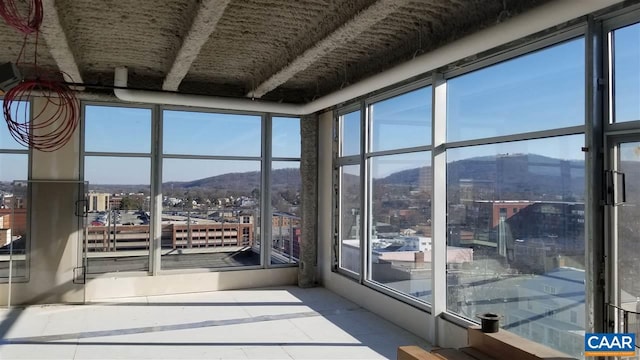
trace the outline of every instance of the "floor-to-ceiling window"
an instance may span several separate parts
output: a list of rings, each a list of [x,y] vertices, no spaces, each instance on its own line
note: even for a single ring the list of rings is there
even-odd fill
[[[573,355],[580,355],[584,342],[581,334],[585,329],[585,158],[584,152],[585,94],[585,58],[584,38],[580,37],[471,72],[447,79],[447,170],[447,310],[473,320],[479,314],[488,312],[501,314],[503,328]]]
[[[162,192],[163,196],[161,269],[223,268],[261,265],[259,242],[260,233],[258,229],[261,201],[261,169],[262,117],[258,115],[250,115],[174,110],[164,110],[162,116]]]
[[[11,277],[12,281],[23,280],[27,277],[28,227],[28,194],[29,150],[13,138],[6,124],[2,123],[0,127],[0,281],[6,281]],[[26,102],[18,102],[11,111],[16,121],[22,121],[22,116],[30,116],[30,104]]]
[[[179,270],[186,271],[296,264],[300,255],[301,234],[300,229],[300,147],[300,118],[161,107],[129,107],[101,104],[84,104],[84,180],[89,183],[86,195],[88,215],[83,257],[89,275],[116,272]],[[271,259],[265,264],[262,241],[269,243]],[[268,214],[271,218],[267,227],[261,215]],[[270,141],[264,141],[266,134],[270,134]],[[265,230],[271,233],[266,237],[262,235]]]
[[[640,270],[640,249],[638,245],[640,230],[640,185],[640,43],[640,12],[636,11],[634,14],[611,19],[605,23],[608,55],[605,64],[605,72],[608,76],[607,119],[605,127],[606,161],[607,176],[605,180],[608,195],[605,199],[607,214],[607,245],[609,265],[609,276],[606,283],[607,293],[609,331],[640,334],[640,283],[637,275]]]
[[[501,52],[499,56],[441,71],[443,91],[433,95],[431,86],[421,87],[415,83],[358,101],[339,111],[335,129],[337,154],[334,178],[338,181],[336,216],[342,268],[347,254],[354,259],[354,272],[366,284],[409,302],[430,302],[431,296],[446,297],[446,311],[468,322],[479,322],[477,315],[488,312],[500,314],[502,328],[576,356],[583,351],[583,335],[587,326],[585,319],[585,222],[587,218],[585,204],[585,42],[579,30],[515,49],[512,54]],[[432,224],[433,199],[436,192],[447,194],[439,209],[446,209],[446,221]],[[446,248],[446,269],[431,268],[433,246]],[[435,126],[444,131],[437,148],[432,147],[432,133]],[[445,285],[435,295],[432,283],[433,276],[441,276]],[[447,159],[433,169],[435,152]],[[359,267],[362,256],[368,259],[365,270]],[[360,116],[354,109],[366,109],[366,116]],[[437,233],[446,234],[446,238],[432,238]],[[347,147],[355,138],[357,146]],[[442,180],[434,184],[433,175]]]
[[[305,240],[301,238],[300,203],[301,180],[300,175],[300,151],[301,147],[300,118],[282,117],[272,117],[271,122],[271,207],[272,211],[271,236],[272,240],[271,259],[271,264],[297,263],[300,257],[300,243]]]
[[[370,103],[367,109],[368,138],[366,156],[367,161],[368,215],[368,278],[377,284],[428,302],[431,295],[431,248],[432,244],[431,229],[431,208],[432,188],[431,148],[432,134],[431,86],[428,86]]]
[[[337,258],[338,267],[353,275],[360,274],[362,257],[361,250],[361,223],[362,219],[361,208],[362,189],[361,178],[361,110],[350,109],[338,116],[337,123],[337,137],[338,141],[336,167],[338,173],[336,187],[338,194],[337,204],[338,208],[335,223],[337,229],[339,246],[334,251]]]
[[[86,195],[88,213],[83,250],[87,274],[94,274],[129,271],[149,271],[149,252],[151,240],[150,221],[152,215],[151,202],[151,164],[152,110],[148,108],[94,105],[85,105],[84,110],[84,179],[88,184]]]

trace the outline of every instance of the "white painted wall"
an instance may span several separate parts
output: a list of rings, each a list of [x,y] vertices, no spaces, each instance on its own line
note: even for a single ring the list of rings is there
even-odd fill
[[[282,268],[250,270],[241,270],[218,272],[184,273],[178,274],[151,276],[132,276],[113,274],[88,280],[86,287],[86,298],[87,302],[118,298],[201,292],[236,289],[257,288],[294,285],[297,283],[297,268],[293,267]]]

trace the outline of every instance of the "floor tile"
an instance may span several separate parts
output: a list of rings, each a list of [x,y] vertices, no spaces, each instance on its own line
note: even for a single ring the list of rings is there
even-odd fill
[[[0,348],[0,358],[5,359],[235,359],[382,359],[395,357],[397,346],[413,344],[429,347],[423,340],[323,288],[303,289],[294,287],[229,291],[130,298],[83,305],[34,306],[23,309],[0,310],[0,333],[5,342]]]

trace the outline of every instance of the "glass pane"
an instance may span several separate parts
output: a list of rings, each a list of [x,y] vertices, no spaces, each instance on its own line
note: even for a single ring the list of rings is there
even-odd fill
[[[20,154],[0,154],[0,278],[8,278],[11,267],[11,278],[26,277],[26,258],[28,233],[27,208],[27,190],[28,156]]]
[[[361,221],[360,206],[361,202],[360,185],[360,165],[351,165],[349,166],[341,166],[340,171],[340,239],[341,243],[339,264],[341,268],[360,274],[361,263],[360,246],[360,225]]]
[[[585,325],[585,205],[585,170],[584,153],[580,150],[584,142],[584,135],[560,137],[459,148],[447,150],[447,309],[478,322],[476,315],[489,312],[501,315],[502,328],[580,358],[575,349],[583,349]],[[557,342],[547,336],[548,329],[553,329],[566,336],[567,342]]]
[[[140,153],[150,153],[151,149],[151,109],[134,108],[126,107],[96,106],[91,105],[85,107],[85,151],[90,152]]]
[[[431,144],[431,122],[432,117],[431,104],[432,99],[430,86],[376,103],[370,106],[371,114],[371,151],[381,151],[412,147],[423,146]]]
[[[27,150],[27,147],[17,142],[12,136],[9,130],[8,123],[4,120],[0,122],[0,149],[12,149]],[[24,123],[26,118],[31,117],[30,110],[30,103],[25,101],[21,101],[19,102],[15,102],[11,109],[11,115],[14,121],[21,123]]]
[[[370,256],[371,267],[370,278],[374,281],[413,297],[429,302],[431,294],[431,197],[432,191],[431,152],[419,152],[371,158],[371,218],[370,222],[372,226]]]
[[[339,120],[340,134],[340,156],[347,156],[360,154],[360,140],[361,132],[360,121],[361,115],[360,111],[356,111],[340,116]]]
[[[272,220],[272,251],[271,264],[293,263],[297,263],[300,256],[301,230],[300,223],[300,192],[301,188],[300,167],[300,163],[291,161],[287,162],[272,162],[271,188],[271,203],[273,211]]]
[[[613,44],[614,65],[613,69],[614,79],[614,86],[615,122],[622,122],[636,120],[640,120],[640,103],[638,100],[640,97],[640,24],[635,24],[614,31]]]
[[[203,155],[228,156],[261,156],[261,116],[227,114],[164,110],[163,115],[163,154]]]
[[[197,160],[187,159],[164,159],[163,164],[163,181],[162,248],[161,269],[221,268],[260,265],[259,228],[259,216],[261,185],[260,161]]]
[[[620,151],[619,171],[626,173],[626,201],[624,206],[617,206],[618,216],[617,232],[618,238],[618,297],[620,301],[620,306],[625,310],[640,314],[640,284],[637,279],[640,272],[640,249],[638,245],[638,234],[640,234],[640,207],[640,142],[620,144]],[[637,316],[632,314],[632,320],[629,325],[629,332],[635,332],[639,335],[640,329]],[[617,201],[622,201],[621,195]]]
[[[300,118],[294,118],[274,117],[272,120],[272,157],[282,157],[299,158],[301,145],[300,122]]]
[[[130,271],[147,271],[149,267],[150,221],[152,214],[150,203],[150,158],[109,157],[85,156],[85,179],[89,184],[86,196],[88,203],[87,229],[85,247],[87,262],[87,274]]]
[[[447,141],[459,141],[581,125],[585,123],[584,110],[584,86],[585,60],[584,40],[580,38],[532,53],[454,78],[447,82]]]

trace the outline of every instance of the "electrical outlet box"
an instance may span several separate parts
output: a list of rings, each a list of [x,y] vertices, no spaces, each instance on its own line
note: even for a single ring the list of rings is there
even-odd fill
[[[20,83],[22,77],[18,69],[14,63],[9,62],[0,65],[0,90],[5,93]]]

